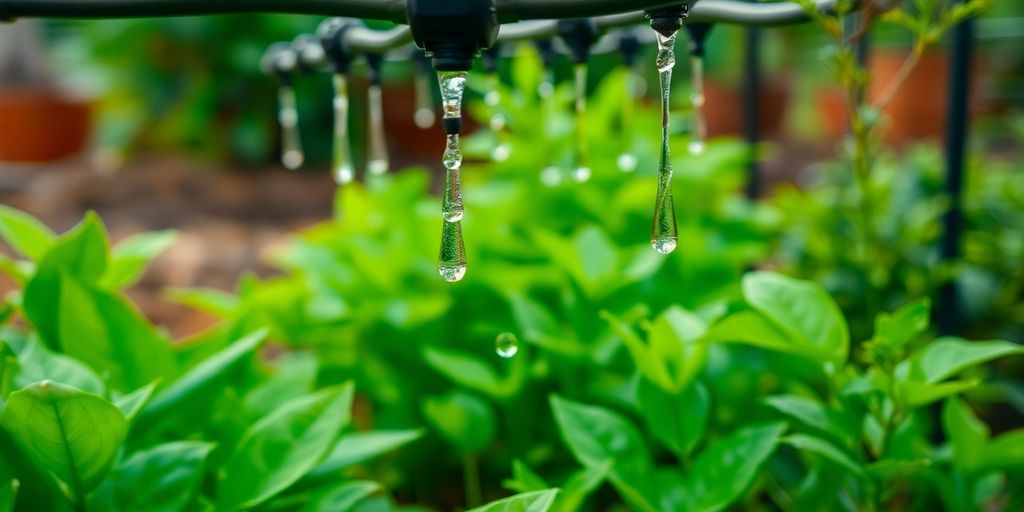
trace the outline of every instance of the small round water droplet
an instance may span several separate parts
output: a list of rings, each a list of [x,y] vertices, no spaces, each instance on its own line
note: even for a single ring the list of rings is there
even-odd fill
[[[637,158],[632,154],[628,153],[624,153],[619,155],[617,159],[617,165],[620,171],[625,172],[631,172],[635,170],[638,164]]]
[[[704,153],[705,149],[705,143],[700,140],[693,140],[689,142],[688,149],[691,155],[699,155]]]
[[[562,181],[562,172],[557,166],[550,166],[543,169],[540,174],[540,179],[543,184],[549,187],[553,187],[559,185]]]
[[[291,170],[295,170],[302,166],[304,159],[302,152],[297,150],[287,150],[282,156],[282,162],[285,167]]]
[[[387,160],[379,159],[375,159],[369,161],[367,165],[367,171],[371,174],[376,175],[380,175],[385,174],[388,170],[389,166],[389,162]]]
[[[543,81],[538,86],[538,95],[543,98],[549,97],[553,94],[554,90],[554,85],[548,81]]]
[[[345,165],[338,168],[334,170],[334,178],[336,183],[340,185],[351,183],[354,179],[354,169],[349,165]]]
[[[509,145],[504,143],[501,143],[494,148],[491,153],[491,157],[493,161],[498,162],[502,162],[507,160],[511,155],[511,149]]]
[[[578,183],[583,183],[589,180],[592,174],[591,169],[585,166],[579,166],[573,170],[572,175],[573,179]]]
[[[485,94],[484,100],[486,105],[491,106],[491,107],[496,106],[500,103],[501,99],[500,93],[497,91],[490,91]]]
[[[466,265],[459,265],[457,266],[440,266],[438,270],[441,277],[448,282],[456,282],[462,280],[466,273]]]
[[[513,358],[519,351],[518,340],[515,335],[509,332],[502,332],[496,337],[495,344],[496,354],[503,358]]]
[[[506,123],[506,119],[504,115],[500,113],[496,113],[491,116],[489,123],[489,127],[491,130],[496,132],[501,131],[505,128]]]
[[[414,121],[417,127],[424,129],[432,127],[436,121],[435,113],[430,108],[421,108],[414,113]]]
[[[660,238],[652,239],[651,244],[656,251],[662,254],[668,254],[674,251],[677,245],[677,239],[673,237],[667,237],[665,238]]]
[[[450,222],[457,222],[463,219],[464,215],[464,210],[460,207],[455,207],[445,210],[443,210],[442,215],[445,221]]]

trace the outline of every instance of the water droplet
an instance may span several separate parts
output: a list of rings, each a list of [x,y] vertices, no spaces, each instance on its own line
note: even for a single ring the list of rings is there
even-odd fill
[[[432,127],[436,121],[436,117],[432,109],[418,109],[414,115],[414,121],[417,126],[422,129],[426,129]]]
[[[497,355],[503,358],[512,358],[518,353],[519,347],[517,336],[509,332],[503,332],[498,334],[495,340],[495,347]]]
[[[371,84],[367,91],[370,129],[369,136],[369,146],[367,171],[372,174],[379,175],[387,172],[389,168],[389,162],[383,121],[382,90],[380,85]]]
[[[460,149],[459,138],[457,134],[447,135],[446,148],[443,155],[443,166],[446,168],[444,194],[442,201],[442,214],[444,219],[449,222],[455,222],[463,219],[464,211],[462,200],[460,172],[462,161],[462,157]]]
[[[282,151],[281,160],[283,165],[290,170],[295,170],[302,166],[304,160],[298,124],[298,116],[295,93],[291,86],[284,85],[279,88],[278,98],[279,102],[279,113],[278,117],[282,130]]]
[[[431,89],[428,76],[418,68],[414,75],[414,84],[416,109],[414,115],[414,121],[417,127],[424,129],[430,128],[435,124],[436,120]]]
[[[501,132],[505,128],[506,124],[506,119],[504,115],[500,113],[496,113],[491,116],[489,123],[489,128],[493,131],[497,132]]]
[[[700,140],[693,140],[689,142],[688,147],[689,152],[693,155],[699,155],[704,153],[705,149],[705,143]]]
[[[496,90],[491,90],[485,94],[484,99],[485,104],[491,107],[495,107],[499,105],[501,101],[501,97],[500,93]]]
[[[451,282],[460,281],[466,274],[466,260],[461,225],[461,221],[450,222],[446,220],[443,223],[438,268],[440,276],[446,281]]]
[[[332,167],[334,179],[337,184],[342,185],[352,182],[355,176],[355,172],[352,162],[351,149],[348,137],[348,110],[349,104],[346,78],[343,74],[337,73],[333,77],[334,92],[335,96],[333,101],[334,111],[334,133]]]
[[[552,96],[554,91],[554,86],[552,82],[548,80],[543,80],[538,86],[538,95],[542,98],[546,98]]]
[[[466,83],[466,72],[439,72],[439,77],[443,108],[443,116],[447,118],[461,117],[461,103]]]
[[[509,159],[511,155],[511,147],[506,143],[501,143],[494,147],[491,153],[491,157],[493,161],[497,162],[501,162],[505,161]]]
[[[617,161],[617,166],[621,172],[633,172],[636,168],[638,164],[637,157],[630,153],[623,153],[618,156]]]
[[[556,166],[549,166],[541,170],[540,179],[543,184],[549,187],[554,187],[558,185],[562,182],[562,174],[561,169]]]
[[[590,168],[585,166],[581,166],[574,169],[572,173],[572,179],[578,183],[582,183],[586,182],[591,178],[592,172]]]
[[[672,189],[672,176],[673,172],[669,142],[669,115],[672,72],[675,62],[674,52],[675,32],[669,36],[657,33],[658,45],[657,66],[659,70],[659,79],[661,90],[661,115],[662,139],[658,173],[658,184],[654,216],[652,223],[651,243],[653,248],[660,253],[665,254],[672,252],[676,247],[678,236]]]

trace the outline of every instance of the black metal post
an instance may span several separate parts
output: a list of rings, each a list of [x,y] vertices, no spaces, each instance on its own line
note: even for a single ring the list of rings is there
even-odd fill
[[[744,53],[742,96],[742,125],[743,135],[748,147],[748,160],[747,164],[748,176],[746,191],[746,198],[753,200],[758,197],[760,190],[760,166],[758,156],[758,144],[760,140],[760,113],[761,63],[760,49],[761,39],[761,30],[757,27],[747,27],[746,32],[746,37]]]
[[[961,234],[963,222],[962,205],[962,191],[968,138],[969,116],[969,93],[971,62],[974,33],[974,20],[968,19],[953,29],[949,55],[949,91],[946,134],[946,171],[945,191],[950,201],[948,210],[943,219],[943,236],[941,242],[941,256],[944,262],[953,262],[961,256]],[[936,311],[937,325],[940,335],[956,334],[960,327],[960,321],[956,286],[954,281],[949,281],[940,288]]]

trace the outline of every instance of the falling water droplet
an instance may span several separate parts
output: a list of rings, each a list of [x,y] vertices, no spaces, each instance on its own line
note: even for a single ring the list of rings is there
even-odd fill
[[[705,141],[707,137],[707,125],[704,113],[705,97],[703,83],[703,57],[700,55],[692,55],[690,60],[691,66],[691,74],[692,90],[690,99],[693,110],[693,121],[694,125],[693,138],[689,144],[688,148],[690,153],[694,155],[698,155],[703,153],[705,148]]]
[[[282,151],[281,160],[283,165],[290,170],[295,170],[302,166],[304,159],[298,125],[298,114],[294,89],[289,85],[282,85],[279,89],[279,120],[282,130]]]
[[[676,249],[677,239],[677,229],[672,190],[672,167],[669,143],[669,117],[672,70],[675,64],[674,50],[675,32],[669,37],[657,32],[658,44],[658,52],[656,62],[659,74],[661,90],[661,115],[662,140],[658,176],[658,186],[654,216],[652,225],[651,244],[658,253],[667,254]]]
[[[461,280],[466,272],[466,262],[461,223],[463,216],[460,169],[462,161],[458,130],[459,122],[444,125],[447,133],[445,149],[442,160],[445,170],[445,191],[442,200],[442,210],[443,222],[438,270],[444,281],[453,282]],[[443,115],[445,119],[461,119],[461,104],[466,82],[467,72],[444,71],[438,73],[443,105]]]
[[[367,172],[374,175],[385,174],[389,168],[389,164],[383,120],[382,89],[379,84],[371,84],[367,89],[370,127],[369,140],[370,146],[367,167]]]
[[[636,156],[631,153],[624,153],[619,155],[617,159],[617,165],[620,170],[627,173],[632,172],[636,169],[638,162]]]
[[[506,359],[514,357],[518,353],[519,347],[517,336],[509,332],[503,332],[498,334],[495,340],[495,348],[497,355]]]
[[[586,139],[586,102],[587,68],[586,63],[577,63],[574,68],[575,80],[575,91],[576,95],[575,102],[576,142],[575,165],[572,175],[574,180],[580,183],[587,181],[591,175],[591,171],[587,164],[588,157]]]
[[[355,172],[352,162],[351,150],[348,138],[348,108],[349,104],[346,78],[343,74],[338,73],[333,76],[334,91],[335,95],[333,102],[334,108],[334,131],[333,160],[332,165],[334,178],[337,184],[342,185],[353,182]]]
[[[462,158],[459,142],[459,135],[455,134],[447,135],[446,146],[443,156],[443,165],[446,171],[444,195],[442,205],[442,216],[448,222],[458,222],[463,218],[464,212],[462,201],[460,173]]]

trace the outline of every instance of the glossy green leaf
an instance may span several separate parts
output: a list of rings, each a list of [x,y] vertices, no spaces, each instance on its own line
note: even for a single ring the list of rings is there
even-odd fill
[[[952,445],[954,464],[962,470],[970,472],[977,469],[979,465],[979,458],[983,455],[989,435],[989,428],[976,417],[965,402],[953,396],[945,401],[942,412],[942,423],[946,434]]]
[[[302,512],[347,512],[353,510],[363,500],[381,489],[380,483],[366,481],[352,481],[339,484],[328,490],[317,494],[302,508]]]
[[[498,375],[494,369],[479,359],[469,355],[438,347],[428,347],[423,348],[423,356],[428,365],[457,384],[486,394],[497,398],[506,397],[512,389]]]
[[[329,452],[341,431],[351,419],[353,387],[351,383],[339,387],[329,389],[288,402],[250,427],[235,447],[224,465],[222,476],[218,483],[218,501],[223,509],[234,510],[253,508],[286,489],[316,466]]]
[[[120,289],[136,283],[150,262],[170,247],[177,239],[177,232],[169,230],[138,234],[124,239],[114,247],[111,256],[110,262],[102,279],[102,285],[109,289]]]
[[[985,468],[990,469],[1017,468],[1024,467],[1024,429],[1018,429],[1002,434],[990,440],[980,458]]]
[[[264,416],[283,403],[313,391],[315,387],[319,370],[319,362],[316,355],[306,352],[294,352],[280,356],[274,363],[271,376],[265,379],[246,393],[243,400],[246,410],[250,412],[252,417],[258,418]]]
[[[824,457],[839,465],[857,477],[864,477],[864,473],[860,464],[856,462],[853,458],[831,442],[821,438],[804,434],[792,434],[781,439],[781,442],[788,444],[799,450],[812,452]]]
[[[356,432],[343,434],[323,462],[307,474],[308,478],[328,477],[348,468],[395,450],[422,437],[424,430],[414,430]]]
[[[956,380],[937,383],[930,383],[911,381],[897,383],[897,391],[900,395],[905,406],[910,407],[919,407],[947,397],[955,395],[978,386],[981,382],[975,378],[968,380]]]
[[[635,506],[647,509],[654,508],[647,502],[649,479],[653,470],[647,448],[635,427],[615,413],[603,408],[574,402],[556,395],[551,395],[552,409],[562,437],[571,452],[579,463],[588,468],[602,466],[611,460],[612,466],[609,477],[624,498]]]
[[[677,306],[670,306],[653,321],[648,333],[651,357],[655,358],[655,363],[664,367],[664,372],[668,380],[664,385],[666,390],[673,393],[679,392],[689,385],[704,365],[707,353],[707,344],[700,341],[707,329],[705,322],[696,315]]]
[[[953,376],[967,369],[1004,356],[1024,354],[1024,347],[1007,341],[969,341],[957,338],[943,338],[927,345],[910,358],[910,374],[912,378],[928,383],[936,383]]]
[[[51,475],[56,479],[61,490],[74,502],[83,503],[87,494],[105,477],[113,464],[127,431],[127,423],[122,413],[112,404],[94,395],[61,384],[45,381],[12,393],[0,411],[0,423],[39,469]]]
[[[558,489],[549,489],[551,490],[537,491],[511,496],[471,510],[467,512],[547,512],[552,506],[559,491]]]
[[[220,317],[227,317],[237,310],[241,302],[238,297],[219,290],[207,288],[170,289],[166,294],[171,301]]]
[[[904,346],[913,340],[927,329],[930,322],[931,307],[929,298],[923,298],[907,304],[891,314],[885,313],[879,314],[875,321],[875,339],[884,340],[885,345],[895,349]]]
[[[165,388],[159,391],[141,411],[136,423],[140,426],[148,426],[175,414],[179,408],[184,407],[192,400],[198,399],[215,387],[241,360],[253,353],[266,337],[267,331],[261,329],[250,334],[228,346],[200,363]]]
[[[120,409],[128,421],[131,422],[149,401],[152,397],[156,389],[157,384],[154,382],[119,397],[114,400],[115,405]]]
[[[722,510],[739,498],[753,482],[762,464],[771,456],[785,428],[784,424],[765,424],[745,428],[713,443],[698,456],[686,477],[686,488],[691,510],[708,511]]]
[[[561,486],[562,492],[558,495],[555,503],[554,510],[565,512],[581,510],[586,499],[592,493],[605,481],[611,471],[613,463],[610,459],[601,465],[586,467],[571,474]]]
[[[85,283],[96,283],[106,270],[108,259],[108,245],[106,232],[97,216],[90,212],[80,224],[67,233],[61,236],[39,261],[36,272],[26,284],[22,301],[25,314],[39,332],[41,338],[48,347],[53,348],[60,347],[59,329],[62,324],[60,320],[60,313],[62,293],[61,287],[66,275]]]
[[[169,339],[158,331],[124,298],[94,287],[66,274],[61,281],[58,336],[59,344],[63,352],[86,363],[99,373],[106,375],[113,388],[123,390],[136,389],[156,380],[171,378],[177,370]]]
[[[817,284],[767,272],[754,272],[744,275],[742,283],[744,297],[752,308],[765,317],[778,329],[787,334],[792,343],[807,351],[816,358],[838,364],[845,363],[849,348],[849,334],[844,317],[833,299]]]
[[[693,382],[679,393],[671,393],[641,378],[637,390],[640,408],[648,428],[658,440],[680,457],[686,458],[703,437],[710,413],[710,402],[709,395],[704,385],[699,382]]]
[[[109,486],[119,510],[146,512],[170,512],[181,511],[191,502],[203,478],[203,464],[214,446],[208,443],[192,441],[179,441],[157,445],[135,453],[116,467],[105,484]]]
[[[44,224],[32,216],[4,205],[0,205],[0,236],[13,248],[26,257],[34,261],[38,261],[52,245],[56,239],[56,235]]]
[[[74,358],[50,351],[33,339],[29,339],[16,353],[19,365],[19,370],[14,377],[14,384],[18,389],[40,381],[49,380],[101,396],[106,394],[105,385],[94,371]]]
[[[494,440],[496,433],[496,421],[494,413],[488,403],[472,395],[457,391],[451,391],[443,395],[427,398],[423,404],[423,411],[428,421],[445,439],[456,447],[465,455],[480,453]]]
[[[504,488],[520,493],[545,490],[551,487],[543,478],[538,475],[522,461],[518,459],[513,459],[513,477],[502,482]]]

